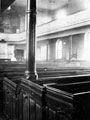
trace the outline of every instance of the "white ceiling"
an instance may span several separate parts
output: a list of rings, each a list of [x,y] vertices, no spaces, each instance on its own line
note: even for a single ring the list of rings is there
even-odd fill
[[[68,4],[68,0],[36,0],[37,2],[37,8],[40,9],[54,10],[55,10],[59,9]],[[12,4],[19,6],[25,7],[27,3],[27,0],[17,0]]]

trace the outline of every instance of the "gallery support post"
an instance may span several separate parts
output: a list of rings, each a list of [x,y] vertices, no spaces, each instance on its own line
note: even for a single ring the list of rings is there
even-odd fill
[[[36,60],[34,59],[36,59],[35,55],[36,51],[35,53],[36,47],[36,0],[27,0],[27,12],[26,10],[27,16],[27,21],[26,25],[27,23],[26,27],[27,25],[26,37],[27,41],[26,39],[26,48],[27,60],[26,61],[27,69],[25,73],[26,73],[26,77],[27,79],[33,81],[31,80],[35,80],[39,78],[38,77],[36,70]]]

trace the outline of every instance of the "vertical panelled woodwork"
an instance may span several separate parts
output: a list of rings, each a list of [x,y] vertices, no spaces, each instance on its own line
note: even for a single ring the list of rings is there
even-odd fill
[[[9,117],[9,114],[11,118],[11,101],[9,100],[10,94],[9,90],[5,87],[7,86],[4,86],[3,90],[4,96],[4,102],[3,100],[4,108],[4,113],[7,118]],[[10,103],[10,104],[9,105],[9,103]]]
[[[35,101],[31,98],[29,98],[30,102],[30,117],[29,115],[30,119],[31,120],[35,120],[36,118],[35,113],[36,115],[36,105]]]
[[[23,120],[23,95],[21,91],[20,92],[17,96],[18,101],[17,102],[17,109],[18,107],[17,112],[18,120]]]
[[[23,120],[29,120],[29,96],[28,95],[24,93],[23,96]]]
[[[17,87],[15,83],[10,80],[6,78],[3,80],[3,91],[4,97],[3,101],[4,107],[4,113],[7,118],[11,120],[17,120],[17,116],[19,116],[15,113],[17,113],[17,100],[16,91],[16,87]]]
[[[12,108],[13,114],[12,115],[14,116],[12,116],[13,120],[16,120],[16,98],[14,94],[12,97],[12,106],[13,110]]]
[[[40,105],[37,101],[38,100],[34,100],[36,99],[30,95],[32,94],[26,93],[28,92],[23,91],[23,98],[22,99],[24,100],[20,100],[20,99],[19,97],[19,101],[24,101],[23,102],[23,105],[22,102],[21,103],[21,105],[19,102],[19,111],[22,113],[19,113],[19,119],[21,120],[21,118],[24,120],[43,120],[43,115],[46,115],[44,114],[43,113],[43,109],[44,109],[41,103]]]
[[[50,107],[48,113],[49,111],[49,120],[56,120],[56,112],[52,109]]]
[[[53,89],[54,90],[50,89],[50,91],[47,86],[46,97],[46,120],[72,120],[72,115],[73,109],[72,104],[71,106],[69,102],[64,101],[63,97],[62,97],[58,95],[58,91],[56,91]],[[67,99],[66,97],[65,99]]]
[[[3,110],[3,82],[1,78],[0,79],[0,112],[4,111]]]
[[[22,107],[23,113],[22,111],[23,115],[23,120],[45,120],[45,101],[44,97],[45,91],[45,87],[40,86],[30,81],[24,80],[22,80],[21,87],[21,89],[23,97],[22,100],[23,98],[23,103],[22,105],[23,109]],[[22,101],[21,99],[20,101]],[[20,107],[19,109],[21,109]]]
[[[42,107],[38,104],[36,104],[36,120],[42,120],[42,113],[41,115],[43,108],[40,108]]]

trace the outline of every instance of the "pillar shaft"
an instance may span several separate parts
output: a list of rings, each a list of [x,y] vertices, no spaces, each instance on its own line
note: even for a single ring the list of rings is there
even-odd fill
[[[36,0],[27,0],[27,34],[26,32],[27,40],[26,46],[27,50],[27,64],[26,62],[27,65],[26,78],[30,80],[38,79],[37,78],[36,66],[35,59],[35,55],[36,41]]]
[[[70,36],[70,55],[69,56],[71,61],[72,57],[72,36]]]

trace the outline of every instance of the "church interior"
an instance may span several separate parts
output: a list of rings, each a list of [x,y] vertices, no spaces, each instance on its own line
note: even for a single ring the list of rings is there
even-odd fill
[[[90,74],[90,0],[29,0],[1,0],[0,3],[0,120],[90,120],[90,80],[89,82]]]
[[[64,61],[77,60],[83,61],[90,60],[89,53],[89,39],[90,35],[89,30],[89,8],[90,4],[89,0],[85,1],[85,0],[83,2],[80,0],[65,0],[61,1],[57,0],[46,0],[45,2],[41,0],[37,0],[37,10],[36,31],[36,40],[37,44],[36,49],[36,60],[39,61],[60,61],[58,60]],[[0,51],[0,58],[10,59],[12,61],[25,61],[26,59],[26,43],[27,15],[26,13],[27,1],[23,0],[23,4],[20,0],[16,0],[6,9],[2,13],[0,16],[0,25],[1,23],[0,32],[0,37],[1,41],[0,46],[1,50]],[[2,40],[4,40],[7,44],[3,44]]]

